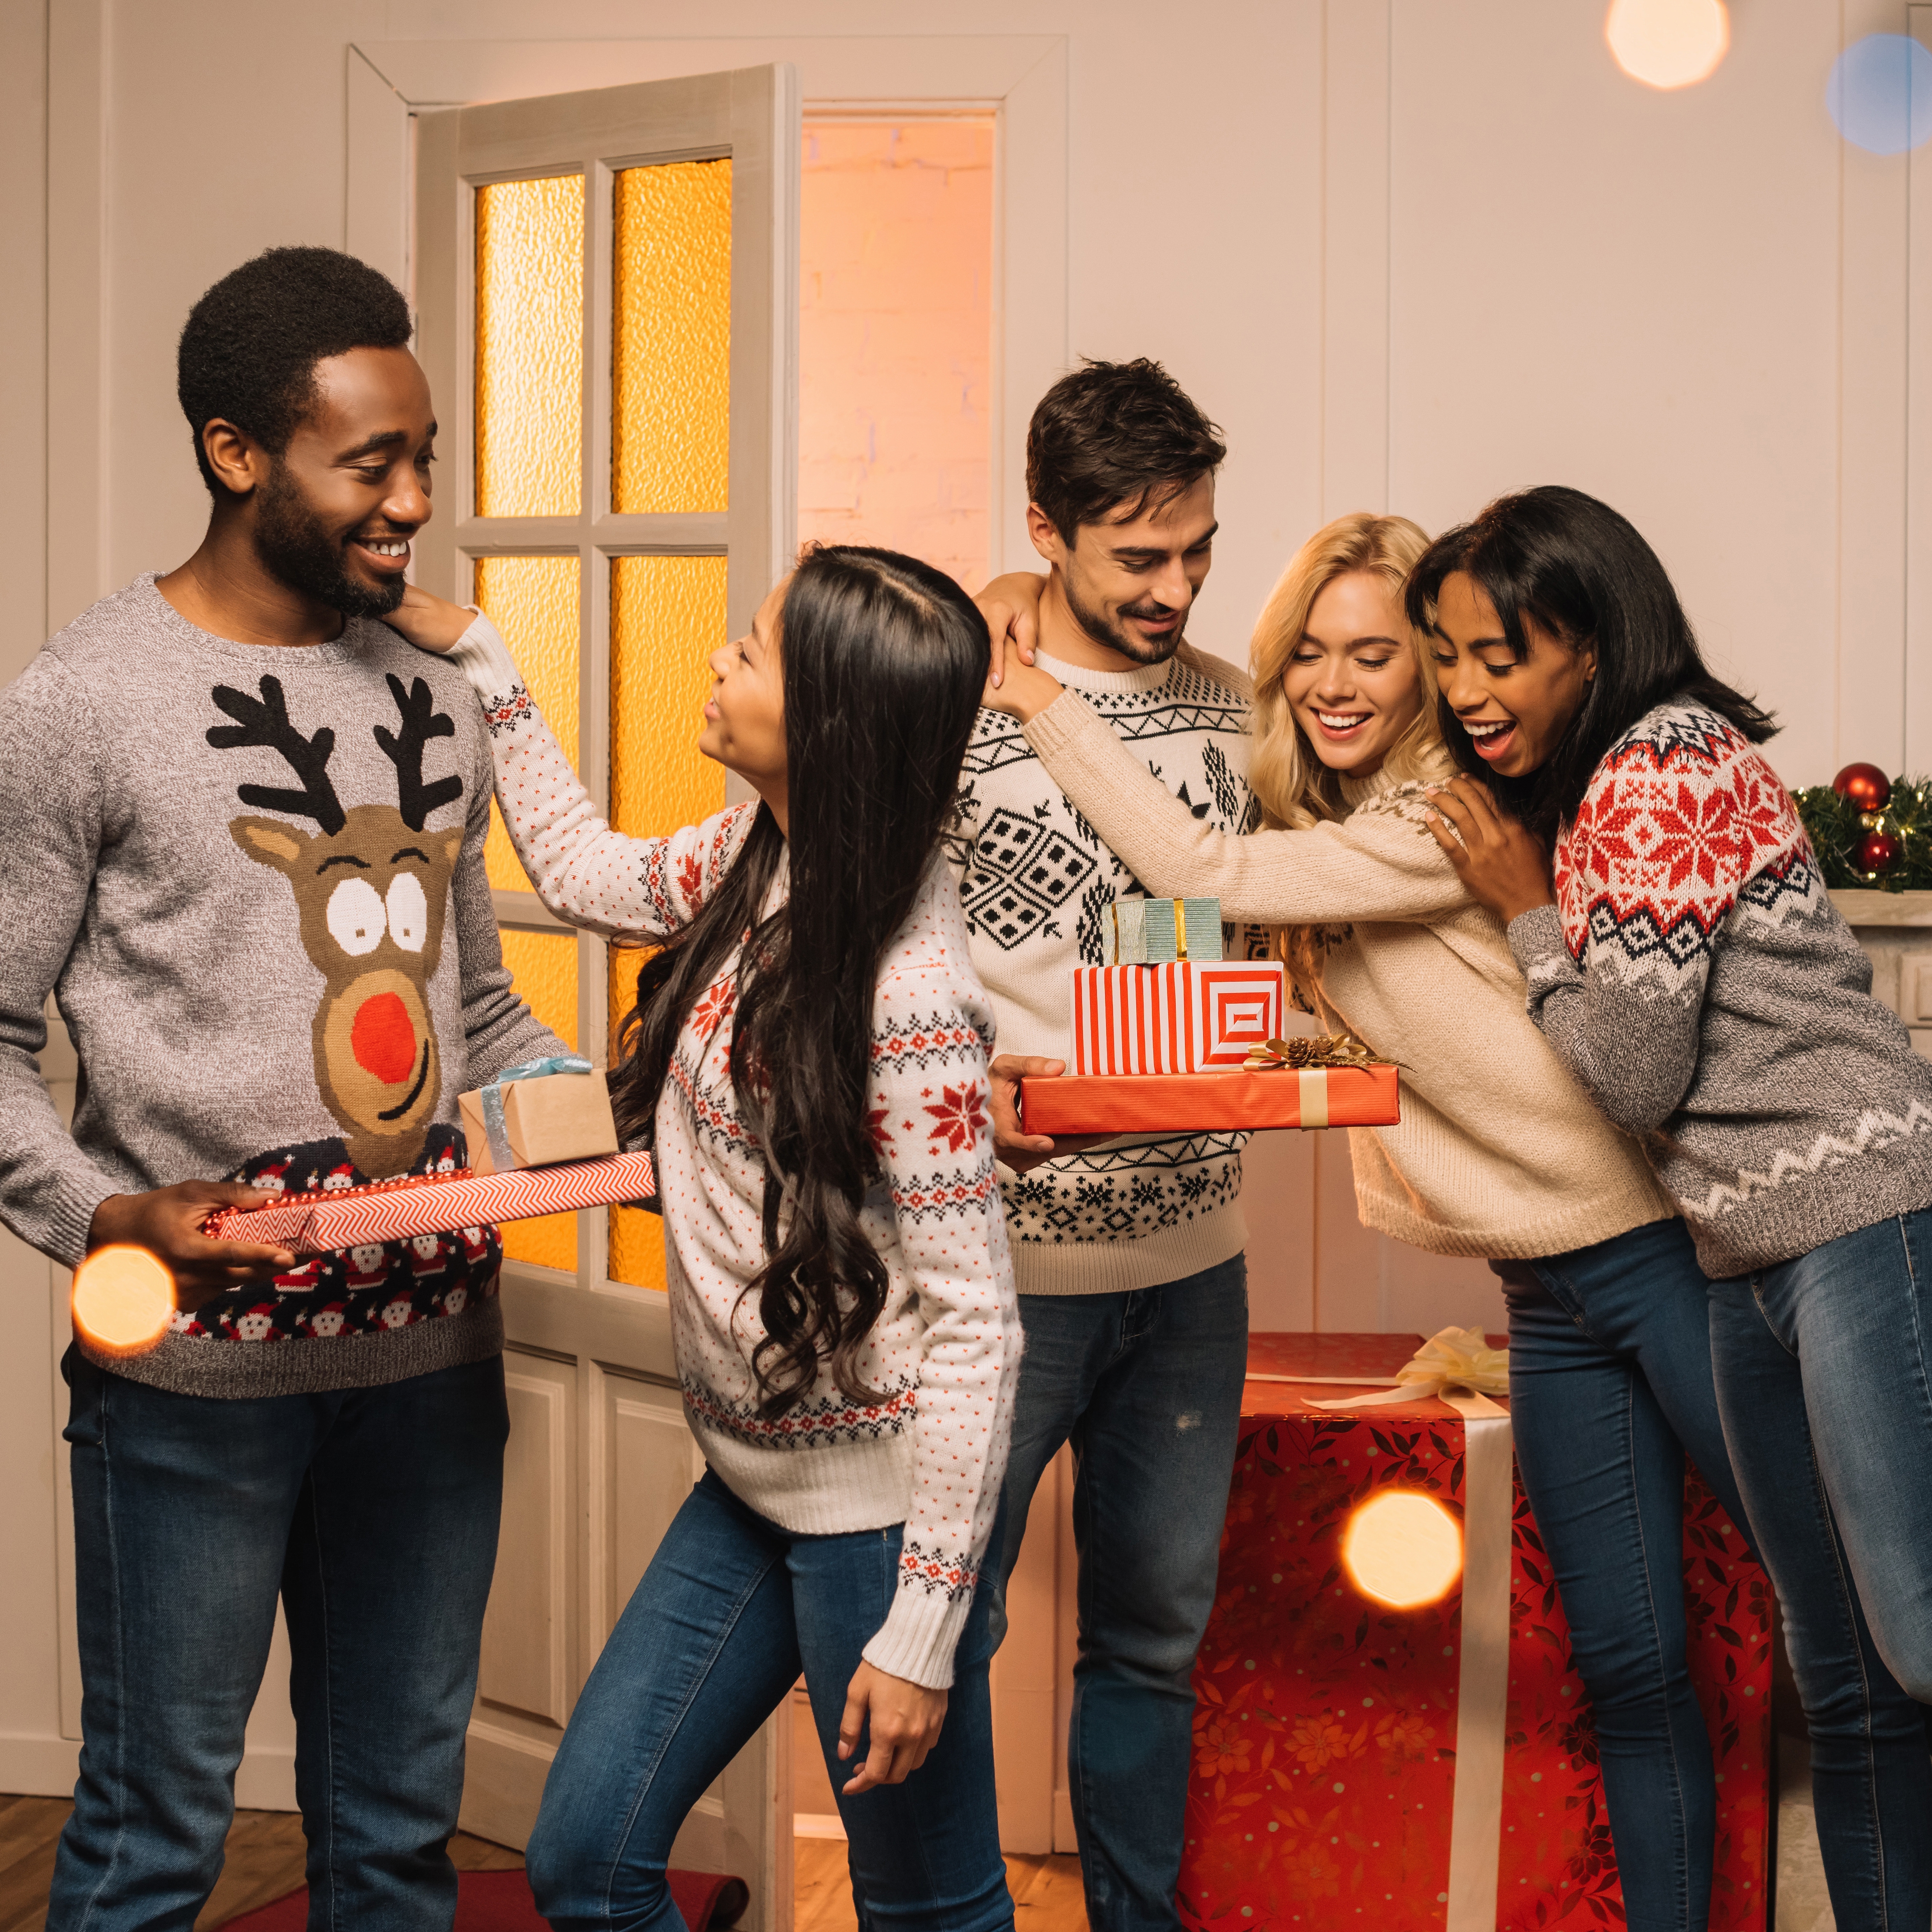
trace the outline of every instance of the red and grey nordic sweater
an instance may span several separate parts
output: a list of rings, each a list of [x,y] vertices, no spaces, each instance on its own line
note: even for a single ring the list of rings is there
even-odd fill
[[[1916,1054],[1898,1018],[1870,997],[1870,964],[1834,906],[1790,794],[1762,755],[1724,718],[1681,700],[1658,706],[1624,734],[1604,758],[1554,854],[1558,903],[1521,915],[1508,928],[1512,950],[1528,982],[1529,1010],[1553,1047],[1613,1121],[1638,1136],[1691,1229],[1705,1272],[1719,1279],[1749,1274],[1932,1200],[1932,1063]]]
[[[776,1422],[760,1418],[752,1359],[765,1333],[746,1285],[764,1268],[763,1202],[768,1167],[730,1077],[737,964],[734,956],[686,1021],[656,1114],[656,1158],[665,1232],[674,1340],[686,1414],[712,1467],[746,1504],[790,1532],[821,1535],[904,1525],[896,1600],[863,1654],[880,1670],[929,1686],[944,1688],[986,1552],[1004,1471],[1022,1340],[986,1108],[993,1012],[970,965],[965,920],[951,868],[938,863],[881,964],[874,998],[868,1119],[880,1172],[861,1220],[890,1276],[885,1306],[855,1364],[862,1382],[885,1400],[855,1404],[824,1369],[802,1400]],[[630,838],[602,821],[535,706],[495,630],[481,617],[452,652],[482,699],[493,740],[497,797],[520,857],[544,904],[571,924],[613,935],[662,940],[688,925],[739,856],[757,808],[742,805],[663,838]]]

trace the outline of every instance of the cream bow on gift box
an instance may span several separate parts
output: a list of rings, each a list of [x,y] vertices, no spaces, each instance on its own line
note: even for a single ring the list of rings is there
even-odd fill
[[[1315,1406],[1337,1409],[1384,1406],[1432,1396],[1444,1401],[1465,1417],[1498,1417],[1506,1412],[1490,1397],[1508,1393],[1508,1350],[1491,1348],[1481,1329],[1448,1328],[1431,1336],[1393,1378],[1378,1377],[1293,1376],[1270,1374],[1249,1376],[1250,1381],[1373,1386],[1380,1392],[1355,1398],[1314,1402]]]

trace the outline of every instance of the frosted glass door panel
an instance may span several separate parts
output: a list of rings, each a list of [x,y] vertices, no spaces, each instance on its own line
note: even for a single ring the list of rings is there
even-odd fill
[[[500,934],[505,964],[512,974],[514,988],[538,1020],[560,1036],[574,1052],[578,1046],[578,942],[572,934],[506,928]],[[576,1216],[565,1214],[508,1223],[502,1228],[506,1256],[511,1259],[574,1271],[578,1257]]]
[[[619,514],[720,512],[728,508],[730,413],[732,163],[723,158],[625,169],[616,176],[611,508]]]
[[[580,505],[582,450],[584,177],[573,174],[484,184],[475,193],[476,514],[480,517],[577,514]]]
[[[523,682],[573,767],[579,761],[580,626],[580,569],[579,558],[574,556],[483,557],[476,562],[474,600],[502,635],[518,666]],[[500,890],[529,891],[531,886],[494,800],[485,858],[490,884]]]

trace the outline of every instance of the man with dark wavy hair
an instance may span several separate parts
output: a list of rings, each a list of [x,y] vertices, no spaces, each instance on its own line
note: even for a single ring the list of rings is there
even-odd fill
[[[975,966],[993,1000],[1002,1054],[992,1068],[1004,1195],[1026,1336],[1006,1481],[1004,1579],[1016,1563],[1035,1488],[1063,1442],[1075,1448],[1080,1645],[1069,1748],[1071,1796],[1090,1924],[1110,1932],[1174,1928],[1193,1704],[1190,1672],[1213,1598],[1246,1360],[1247,1328],[1240,1133],[1052,1140],[1020,1133],[1011,1097],[1017,1076],[1058,1072],[1071,1058],[1071,973],[1102,961],[1101,923],[1114,898],[1144,890],[1053,782],[1018,722],[983,710],[966,760],[959,857]],[[1184,634],[1212,557],[1215,472],[1226,452],[1215,427],[1158,364],[1090,362],[1056,382],[1034,411],[1028,443],[1028,533],[1050,570],[1038,592],[1038,661],[1096,712],[1199,817],[1229,832],[1249,830],[1259,816],[1246,782],[1247,677],[1186,644]]]
[[[316,1921],[447,1931],[454,1916],[453,1832],[497,1533],[506,1417],[494,1233],[310,1257],[204,1236],[214,1208],[466,1164],[455,1096],[512,1064],[567,1050],[524,1008],[502,966],[482,854],[492,785],[487,736],[460,671],[424,658],[377,621],[400,601],[412,536],[426,520],[435,424],[402,296],[375,271],[333,250],[272,250],[218,282],[194,306],[179,344],[179,392],[212,507],[205,538],[187,562],[106,596],[61,632],[5,693],[0,787],[0,1215],[23,1238],[63,1264],[122,1243],[158,1255],[176,1282],[172,1326],[146,1353],[114,1353],[80,1329],[68,1354],[82,1710],[80,1780],[56,1862],[47,1924],[101,1932],[193,1923],[220,1872],[248,1716],[262,1680],[280,1598],[290,1630],[298,1791]],[[51,992],[79,1052],[82,1100],[70,1130],[39,1076]]]

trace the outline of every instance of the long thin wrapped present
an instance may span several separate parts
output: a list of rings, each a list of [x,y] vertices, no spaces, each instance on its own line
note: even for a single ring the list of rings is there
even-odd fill
[[[289,1197],[260,1210],[220,1210],[204,1225],[212,1239],[280,1243],[297,1253],[322,1252],[646,1198],[656,1192],[651,1156],[639,1152],[498,1174],[413,1176],[352,1189],[324,1191]]]

